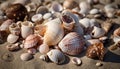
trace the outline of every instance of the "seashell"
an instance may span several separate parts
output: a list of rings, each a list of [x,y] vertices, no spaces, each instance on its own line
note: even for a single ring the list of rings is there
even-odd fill
[[[45,54],[49,52],[49,50],[50,50],[48,45],[47,44],[43,44],[39,46],[39,51],[41,54]]]
[[[89,13],[92,15],[98,14],[99,12],[99,10],[97,9],[91,9]]]
[[[105,53],[105,49],[103,43],[96,43],[88,47],[86,55],[88,58],[96,58],[96,57],[100,59],[98,60],[103,60]]]
[[[26,8],[24,8],[26,7],[21,4],[14,4],[10,6],[9,6],[8,10],[7,8],[5,12],[7,17],[10,19],[14,19],[16,21],[23,21],[25,17],[28,13]]]
[[[105,33],[106,33],[104,29],[94,26],[94,28],[91,33],[90,35],[94,38],[99,38],[105,35]]]
[[[72,33],[69,33],[62,39],[58,45],[59,47],[62,51],[63,52],[70,55],[77,55],[81,53],[83,51],[85,42],[84,41],[83,37],[75,32],[70,32]]]
[[[10,1],[5,1],[0,4],[0,8],[3,12],[4,11],[11,5]]]
[[[21,60],[26,61],[27,61],[33,58],[33,55],[29,53],[24,53],[20,55]]]
[[[33,2],[30,3],[25,6],[28,12],[35,11],[37,7],[37,5]]]
[[[36,46],[39,41],[39,39],[40,37],[36,35],[32,34],[33,35],[30,35],[25,39],[24,44],[24,48],[31,48],[35,46]]]
[[[9,44],[11,45],[7,45],[6,48],[10,51],[16,51],[20,49],[20,48],[18,44]]]
[[[120,32],[119,34],[120,28],[118,28],[114,30],[116,31],[113,32],[113,40],[115,43],[115,45],[119,44],[120,40]]]
[[[55,1],[55,2],[52,3],[50,10],[52,13],[57,12],[59,12],[63,10],[63,9],[62,5]]]
[[[9,27],[9,24],[10,26],[13,22],[13,20],[9,19],[5,21],[4,21],[0,27],[0,30],[3,31],[8,31]]]
[[[31,54],[34,54],[38,51],[34,48],[30,48],[26,51]]]
[[[65,0],[63,3],[63,8],[66,9],[72,9],[78,7],[78,3],[74,0]]]
[[[60,50],[56,49],[51,49],[53,50],[50,50],[47,54],[50,60],[53,62],[57,64],[61,64],[65,62],[65,56]]]
[[[25,21],[21,23],[21,35],[24,39],[25,38],[31,34],[33,34],[33,30],[34,24],[31,22],[29,21]]]
[[[81,59],[77,58],[78,57],[73,57],[71,60],[73,64],[78,65],[80,65],[82,63]]]
[[[97,19],[90,19],[90,23],[91,27],[98,26],[96,27],[100,27],[99,23],[95,20]]]
[[[7,42],[11,43],[15,43],[19,38],[19,36],[13,34],[9,34],[7,38]]]
[[[37,8],[36,13],[36,14],[40,13],[39,14],[45,15],[44,14],[49,12],[48,8],[44,6],[41,6]]]
[[[99,39],[100,41],[104,41],[108,39],[108,37],[106,36],[101,37]]]
[[[18,24],[14,23],[12,23],[9,27],[9,32],[10,30],[11,34],[18,35],[20,34],[20,28]]]
[[[44,61],[48,62],[49,60],[48,56],[46,55],[41,55],[39,58]]]
[[[120,36],[120,27],[116,29],[115,30],[113,33],[113,34],[115,37]]]
[[[79,21],[79,22],[83,27],[87,28],[91,26],[90,23],[90,19],[86,18],[84,18]]]
[[[53,45],[57,45],[63,37],[64,36],[64,32],[63,28],[61,24],[61,22],[59,18],[52,20],[46,23],[45,24],[46,28],[46,32],[44,34],[43,40],[44,38],[43,43],[44,43],[48,45],[49,46]],[[43,31],[44,31],[44,30],[43,29]]]
[[[84,35],[84,38],[87,40],[89,40],[93,38],[89,35]]]
[[[101,62],[97,62],[96,65],[97,66],[99,67],[103,65]]]
[[[14,4],[21,3],[19,4],[25,5],[31,2],[29,1],[31,0],[16,0],[12,3]]]
[[[44,34],[46,31],[46,26],[42,25],[36,25],[34,28],[34,32],[35,34],[39,34],[40,36],[44,36]]]
[[[63,27],[68,30],[71,31],[72,31],[75,23],[74,19],[69,15],[65,14],[63,14],[61,18],[61,19],[63,23]]]
[[[52,18],[52,13],[45,13],[43,16],[43,18],[44,20]]]
[[[93,44],[102,42],[98,39],[88,39],[90,40],[86,40],[86,46],[91,46]]]
[[[38,22],[42,21],[42,17],[43,19],[42,14],[36,14],[32,16],[31,20],[34,22]]]
[[[99,2],[99,0],[87,0],[88,3],[94,5],[94,4],[98,4]]]

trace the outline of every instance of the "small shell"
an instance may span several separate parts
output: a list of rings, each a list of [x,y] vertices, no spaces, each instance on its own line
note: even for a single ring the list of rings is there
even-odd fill
[[[80,65],[82,62],[80,58],[75,57],[74,56],[71,60],[73,64],[78,65]]]
[[[91,26],[90,23],[90,19],[88,18],[84,18],[79,21],[82,26],[86,28],[90,27]]]
[[[50,60],[53,62],[57,64],[61,64],[65,62],[65,56],[60,50],[56,49],[51,49],[53,50],[50,50],[47,54]]]
[[[18,35],[20,34],[20,28],[18,24],[14,23],[12,23],[9,27],[9,32],[10,30],[11,34]]]
[[[43,6],[41,6],[37,8],[36,13],[36,14],[40,14],[44,15],[44,14],[49,12],[47,7]]]
[[[26,61],[27,61],[33,58],[33,55],[29,53],[24,53],[20,55],[21,60]]]
[[[24,44],[24,48],[30,48],[36,46],[39,40],[39,37],[36,35],[29,35],[25,40]]]
[[[103,65],[102,64],[101,62],[97,62],[96,65],[97,66],[99,67]]]
[[[50,50],[48,45],[47,44],[43,44],[39,46],[39,51],[41,54],[45,54],[49,52],[49,50]]]
[[[39,58],[44,61],[48,62],[49,60],[48,56],[46,55],[41,55]]]
[[[20,49],[19,45],[15,44],[10,44],[12,45],[7,45],[6,48],[10,51],[15,51]]]
[[[31,20],[34,22],[40,22],[42,19],[42,14],[36,14],[32,16]]]
[[[114,36],[120,36],[120,27],[116,29],[113,33]]]
[[[25,5],[31,2],[29,1],[31,0],[16,0],[12,3],[15,4],[19,3]]]
[[[89,35],[84,35],[84,38],[87,40],[89,40],[93,38]]]
[[[58,45],[61,50],[65,53],[71,55],[77,55],[81,53],[84,49],[84,44],[85,44],[84,40],[82,36],[77,34],[76,32],[70,32],[72,33],[68,33],[60,42],[59,45]]]
[[[57,2],[53,2],[51,6],[50,10],[52,13],[57,12],[59,12],[63,10],[63,9],[62,5]]]
[[[45,15],[44,13],[43,19],[46,19],[44,20],[51,18],[52,17],[52,13],[46,13]]]
[[[98,9],[92,9],[92,11],[91,9],[89,13],[92,15],[94,15],[100,12],[99,11]]]
[[[86,41],[86,46],[91,46],[93,44],[102,42],[98,39],[91,39]]]
[[[38,51],[34,48],[31,48],[26,51],[31,54],[34,54]]]
[[[98,60],[103,60],[105,53],[105,49],[103,43],[96,43],[88,47],[87,51],[86,56],[90,58],[96,58],[96,57],[100,59]]]
[[[98,4],[99,2],[99,0],[87,0],[88,3],[94,5],[94,4]]]
[[[11,43],[15,43],[19,38],[19,36],[13,34],[9,34],[7,38],[7,42]]]
[[[104,29],[94,26],[94,28],[92,32],[91,31],[91,36],[94,38],[98,38],[104,36],[106,32],[105,31]]]

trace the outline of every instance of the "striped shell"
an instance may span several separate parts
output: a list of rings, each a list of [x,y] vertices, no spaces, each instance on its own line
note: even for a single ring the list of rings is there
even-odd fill
[[[39,40],[39,37],[36,35],[29,35],[25,40],[24,44],[24,48],[30,48],[36,46]]]
[[[64,63],[65,59],[65,56],[60,50],[56,49],[52,49],[54,50],[50,50],[47,54],[50,60],[55,63],[57,64],[61,64]]]
[[[69,33],[63,38],[59,44],[60,49],[65,53],[71,55],[77,55],[83,51],[85,42],[84,41],[83,37],[82,36],[77,34],[78,33],[72,32],[70,33]]]

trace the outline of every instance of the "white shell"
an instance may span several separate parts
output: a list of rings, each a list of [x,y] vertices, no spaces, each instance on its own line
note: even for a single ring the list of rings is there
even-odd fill
[[[59,47],[62,51],[63,52],[70,55],[77,55],[81,53],[84,49],[84,45],[85,43],[83,37],[75,32],[70,32],[72,33],[69,33],[62,39],[58,45]]]
[[[31,20],[34,22],[38,22],[42,20],[42,14],[36,14],[32,16]]]
[[[50,50],[47,54],[50,60],[53,62],[57,64],[61,64],[65,62],[65,56],[60,50],[56,49],[51,49],[53,50]]]
[[[98,39],[89,39],[91,40],[86,40],[86,46],[89,46],[96,43],[100,43],[101,41]]]
[[[97,62],[96,65],[96,66],[100,67],[98,66],[102,66],[102,63],[101,62]]]
[[[91,36],[94,38],[98,38],[104,36],[106,32],[105,31],[104,29],[94,26],[94,28],[92,32],[91,31]]]
[[[39,58],[42,60],[47,62],[49,59],[47,55],[41,55]]]
[[[44,24],[47,26],[46,31],[43,38],[44,38],[43,43],[47,44],[48,46],[53,45],[59,44],[57,43],[60,42],[60,41],[63,37],[64,36],[64,32],[63,28],[61,24],[61,22],[59,18],[52,20]]]
[[[20,55],[21,60],[26,61],[27,61],[33,58],[33,55],[29,53],[24,53]]]
[[[46,13],[43,15],[43,19],[48,19],[52,17],[52,14],[50,13]]]
[[[97,14],[98,12],[99,14],[99,10],[97,9],[91,9],[89,13],[93,15]]]
[[[72,58],[71,59],[72,63],[76,65],[80,65],[82,62],[80,58],[74,57]]]
[[[45,53],[49,52],[49,50],[50,50],[48,45],[47,44],[43,44],[39,46],[39,52],[42,54],[47,54]]]
[[[82,26],[86,28],[90,27],[91,26],[90,23],[90,19],[86,18],[84,18],[79,21]]]
[[[84,37],[87,41],[88,40],[93,38],[89,35],[84,35]]]
[[[21,23],[21,35],[24,39],[25,38],[31,34],[33,34],[33,30],[34,24],[33,23],[28,21],[25,21]]]
[[[15,43],[19,38],[19,36],[13,34],[9,34],[7,38],[7,42],[11,43]]]
[[[120,37],[118,36],[114,37],[113,36],[113,40],[116,44],[117,43],[120,41]]]

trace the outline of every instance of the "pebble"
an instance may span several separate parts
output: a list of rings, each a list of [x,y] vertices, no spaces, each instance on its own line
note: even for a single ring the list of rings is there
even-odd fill
[[[29,53],[24,53],[22,54],[21,54],[20,58],[22,59],[20,60],[27,61],[33,58],[33,55]]]

